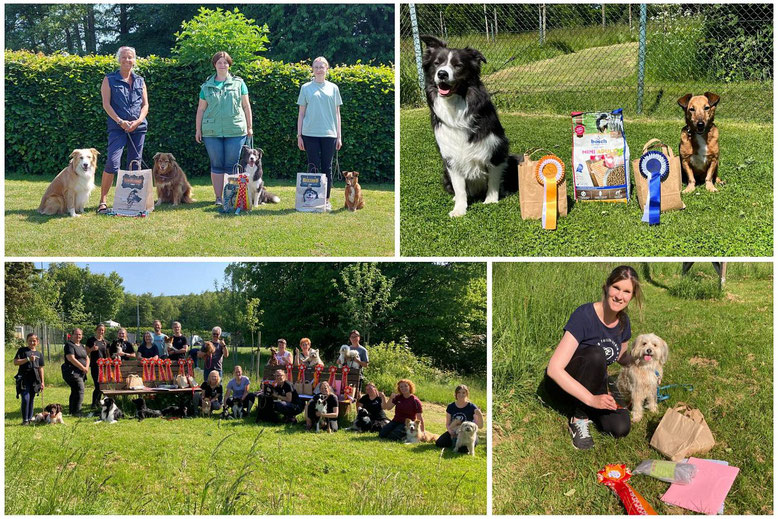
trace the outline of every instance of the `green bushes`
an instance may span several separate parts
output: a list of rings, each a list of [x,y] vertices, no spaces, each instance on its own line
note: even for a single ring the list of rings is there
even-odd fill
[[[117,68],[113,56],[47,56],[7,51],[6,56],[6,172],[53,175],[63,169],[72,148],[94,147],[104,153],[106,148],[106,119],[100,96],[100,86],[103,76]],[[339,86],[344,103],[341,108],[344,145],[339,158],[342,169],[359,171],[364,182],[385,182],[394,179],[394,76],[392,67],[357,64],[332,68],[328,79]],[[213,70],[208,62],[198,66],[184,66],[174,60],[152,57],[138,60],[136,71],[146,79],[149,97],[149,126],[144,153],[147,163],[159,151],[172,152],[188,175],[209,175],[209,161],[204,146],[194,142],[195,119],[199,87]],[[244,79],[249,89],[253,115],[256,146],[264,149],[265,178],[292,178],[306,166],[305,155],[296,146],[297,98],[300,86],[310,79],[310,65],[303,63],[286,63],[260,59],[250,64],[236,63],[232,70]],[[103,157],[97,166],[102,169]]]

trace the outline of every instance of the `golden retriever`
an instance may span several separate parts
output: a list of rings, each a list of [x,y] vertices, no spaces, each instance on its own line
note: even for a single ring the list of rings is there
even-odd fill
[[[174,156],[170,153],[165,153],[159,152],[154,155],[154,164],[152,172],[157,191],[158,198],[155,205],[163,203],[172,203],[174,206],[180,203],[192,203],[195,201],[192,197],[192,188],[188,181],[184,172],[177,162]]]
[[[83,211],[92,190],[95,186],[94,179],[99,152],[93,148],[88,149],[76,149],[70,154],[71,159],[69,163],[55,178],[48,187],[43,196],[37,212],[45,215],[68,214],[72,217],[79,216]]]

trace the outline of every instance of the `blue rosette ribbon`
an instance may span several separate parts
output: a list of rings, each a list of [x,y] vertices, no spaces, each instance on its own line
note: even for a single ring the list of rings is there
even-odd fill
[[[649,151],[642,155],[638,164],[638,168],[641,175],[648,180],[647,200],[644,206],[644,212],[641,221],[646,222],[650,225],[658,225],[660,221],[661,197],[661,183],[668,177],[670,168],[669,160],[662,152],[655,151]]]

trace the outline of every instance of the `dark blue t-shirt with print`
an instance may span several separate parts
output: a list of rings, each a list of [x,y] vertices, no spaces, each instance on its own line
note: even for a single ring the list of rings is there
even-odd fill
[[[593,303],[588,303],[578,307],[572,314],[563,330],[570,332],[579,344],[578,349],[593,347],[601,347],[605,355],[607,364],[610,365],[618,359],[621,351],[621,345],[631,339],[631,328],[628,316],[624,315],[624,324],[619,323],[613,328],[606,327],[596,314]]]
[[[474,421],[475,411],[478,409],[476,405],[469,401],[464,408],[461,408],[456,405],[456,402],[453,402],[447,406],[446,411],[451,417],[451,421],[459,420],[463,422],[466,421]]]

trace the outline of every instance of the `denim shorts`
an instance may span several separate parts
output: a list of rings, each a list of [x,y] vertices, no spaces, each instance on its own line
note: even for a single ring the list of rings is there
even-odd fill
[[[234,165],[239,161],[241,149],[246,140],[246,136],[238,137],[202,137],[210,160],[211,173],[216,174],[228,174],[232,173]]]
[[[125,147],[127,147],[127,165],[134,160],[141,158],[146,134],[146,132],[134,132],[130,134],[120,129],[108,131],[108,145],[106,163],[104,170],[109,174],[113,174],[117,173],[120,167],[121,156]],[[132,144],[129,143],[129,138],[132,138]]]

